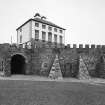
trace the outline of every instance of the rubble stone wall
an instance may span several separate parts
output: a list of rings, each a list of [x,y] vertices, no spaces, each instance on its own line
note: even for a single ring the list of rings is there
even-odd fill
[[[77,48],[76,44],[74,44],[72,49],[70,46],[70,45],[65,46],[65,48],[60,48],[54,47],[56,48],[49,46],[51,45],[47,45],[40,47],[34,47],[36,46],[35,43],[32,42],[30,46],[30,47],[26,45],[24,47],[20,45],[19,46],[15,45],[3,44],[0,45],[0,76],[3,72],[5,76],[10,76],[11,74],[11,59],[13,55],[18,54],[19,54],[25,57],[26,61],[26,67],[25,74],[28,75],[33,75],[48,76],[50,72],[51,68],[55,58],[55,55],[58,55],[59,61],[60,66],[63,78],[64,77],[73,77],[78,78],[79,68],[79,62],[80,56],[81,56],[86,67],[88,71],[90,76],[93,77],[105,78],[105,55],[104,57],[105,51],[105,46],[96,45],[98,46],[96,47],[93,45],[92,44],[90,49],[89,46],[90,45],[86,45],[84,49],[82,45],[79,45],[79,48]],[[39,45],[38,43],[37,45]]]

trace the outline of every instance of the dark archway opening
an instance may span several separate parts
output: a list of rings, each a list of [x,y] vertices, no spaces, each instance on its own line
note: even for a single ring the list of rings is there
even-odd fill
[[[17,54],[13,56],[12,55],[11,62],[11,74],[25,74],[25,58],[21,55]]]

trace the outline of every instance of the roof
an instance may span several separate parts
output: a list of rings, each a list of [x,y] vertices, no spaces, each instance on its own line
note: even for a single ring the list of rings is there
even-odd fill
[[[30,21],[33,21],[31,20],[38,22],[52,26],[58,28],[65,30],[67,30],[49,21],[38,18],[32,19],[32,18],[28,20],[16,29],[17,30],[26,24]]]

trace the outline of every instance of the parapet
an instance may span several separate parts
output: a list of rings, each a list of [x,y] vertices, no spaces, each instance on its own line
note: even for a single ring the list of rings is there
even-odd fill
[[[75,44],[73,44],[73,48],[77,48],[77,45]]]
[[[85,48],[88,49],[89,49],[89,44],[85,44]]]
[[[79,46],[78,48],[83,49],[97,49],[95,48],[100,49],[102,49],[100,48],[105,49],[105,45],[101,45],[89,44],[91,45],[87,44],[83,45],[84,44],[79,44]],[[66,48],[77,48],[78,44],[77,46],[77,44],[67,44]]]
[[[102,49],[105,49],[105,45],[102,45]]]
[[[91,49],[94,49],[95,48],[95,44],[92,44],[91,47]]]
[[[70,44],[67,44],[67,48],[71,48]]]
[[[103,47],[101,45],[97,45],[96,49],[97,48],[99,49]]]
[[[79,48],[83,48],[83,44],[79,44]]]

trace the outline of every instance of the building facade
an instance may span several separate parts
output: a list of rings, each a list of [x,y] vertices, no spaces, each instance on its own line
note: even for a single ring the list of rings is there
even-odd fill
[[[47,21],[45,17],[43,15],[41,18],[40,14],[36,13],[34,17],[35,18],[32,18],[27,21],[15,30],[17,30],[17,44],[23,44],[31,40],[31,39],[40,40],[44,42],[44,41],[46,42],[50,42],[60,44],[64,44],[65,36],[65,29],[51,22]]]

